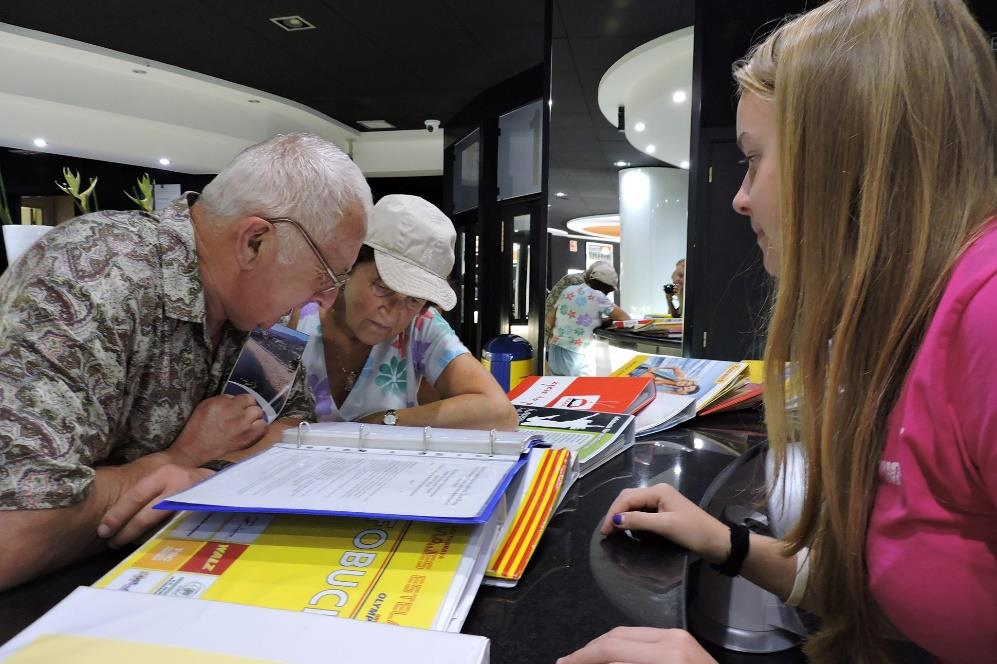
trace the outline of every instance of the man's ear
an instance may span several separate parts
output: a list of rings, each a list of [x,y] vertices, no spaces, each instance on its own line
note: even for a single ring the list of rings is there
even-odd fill
[[[274,227],[271,223],[260,217],[244,217],[237,221],[235,225],[234,244],[236,265],[242,270],[253,270],[260,266],[264,261],[273,257],[276,249],[274,238]]]

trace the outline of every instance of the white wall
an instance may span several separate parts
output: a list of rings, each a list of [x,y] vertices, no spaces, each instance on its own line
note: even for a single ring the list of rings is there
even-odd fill
[[[650,313],[668,313],[662,286],[670,282],[676,261],[686,256],[688,170],[659,167],[621,169],[619,173],[621,241],[620,306],[634,318]]]

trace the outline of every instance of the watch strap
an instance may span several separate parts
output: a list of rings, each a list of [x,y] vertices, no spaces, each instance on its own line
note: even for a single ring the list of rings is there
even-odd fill
[[[200,465],[199,468],[207,469],[219,472],[232,465],[234,465],[234,462],[223,459],[212,459]]]

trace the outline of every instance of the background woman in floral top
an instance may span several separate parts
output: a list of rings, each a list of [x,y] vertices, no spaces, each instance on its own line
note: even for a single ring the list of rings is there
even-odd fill
[[[588,374],[586,352],[591,341],[594,328],[602,326],[605,320],[626,320],[629,316],[606,296],[618,286],[618,276],[612,265],[604,261],[597,261],[586,271],[584,283],[566,287],[558,298],[555,308],[555,322],[548,349],[548,361],[550,373],[554,375],[575,376]]]
[[[320,421],[356,421],[413,426],[514,429],[517,425],[517,415],[498,383],[467,350],[435,307],[448,311],[456,304],[456,296],[446,281],[454,262],[455,231],[450,220],[432,204],[416,196],[388,195],[375,204],[366,239],[348,281],[334,305],[321,314],[319,329],[311,331],[312,335],[303,356],[308,386],[315,399],[316,418]]]

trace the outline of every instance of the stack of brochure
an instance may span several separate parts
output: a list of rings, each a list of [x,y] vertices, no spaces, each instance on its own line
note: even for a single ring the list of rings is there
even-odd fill
[[[614,372],[613,376],[651,377],[656,385],[657,395],[653,402],[637,414],[636,428],[638,436],[650,435],[673,427],[692,418],[746,383],[748,366],[745,362],[731,362],[652,355],[637,355]]]

